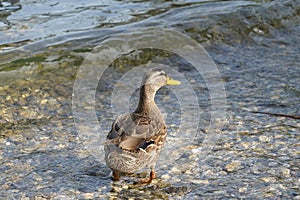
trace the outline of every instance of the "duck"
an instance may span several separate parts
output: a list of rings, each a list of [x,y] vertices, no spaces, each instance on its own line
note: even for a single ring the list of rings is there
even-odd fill
[[[106,164],[112,171],[112,178],[115,182],[120,180],[121,175],[133,174],[145,168],[150,168],[150,174],[149,178],[139,181],[139,183],[148,184],[152,182],[152,180],[156,178],[155,169],[156,163],[167,136],[167,128],[163,116],[155,102],[155,96],[157,91],[162,87],[168,85],[180,85],[182,82],[170,78],[162,69],[156,68],[152,68],[146,72],[142,81],[140,88],[140,93],[139,102],[133,113],[119,115],[114,121],[104,143],[105,159]]]

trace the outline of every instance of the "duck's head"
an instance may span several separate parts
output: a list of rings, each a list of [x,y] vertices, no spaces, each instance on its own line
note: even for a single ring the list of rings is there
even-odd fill
[[[171,78],[162,70],[157,68],[154,68],[150,70],[145,74],[142,84],[143,85],[151,87],[154,91],[156,91],[163,86],[168,85],[179,85],[182,83],[179,81],[175,80]]]

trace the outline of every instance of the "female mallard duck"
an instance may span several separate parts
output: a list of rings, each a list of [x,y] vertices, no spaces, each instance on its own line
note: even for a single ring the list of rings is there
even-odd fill
[[[161,149],[166,138],[167,132],[165,123],[162,115],[154,100],[157,90],[166,85],[179,85],[181,82],[169,78],[164,71],[157,69],[152,69],[145,74],[140,90],[140,96],[139,103],[136,109],[133,113],[118,116],[112,124],[112,128],[107,137],[107,139],[104,145],[105,155],[105,160],[108,167],[112,169],[113,173],[113,180],[119,180],[121,173],[133,173],[146,167],[150,167],[151,171],[149,180],[142,181],[142,183],[151,183],[151,182],[155,176],[154,168]]]

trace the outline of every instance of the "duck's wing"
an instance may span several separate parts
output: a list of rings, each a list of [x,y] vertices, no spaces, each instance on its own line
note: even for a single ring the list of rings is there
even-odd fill
[[[165,139],[166,135],[166,129],[165,124],[163,119],[151,118],[132,113],[127,115],[122,115],[116,118],[116,119],[112,125],[112,128],[107,137],[107,139],[112,141],[121,148],[125,150],[134,151],[140,149],[140,148],[145,149],[151,144],[158,145],[162,145]]]

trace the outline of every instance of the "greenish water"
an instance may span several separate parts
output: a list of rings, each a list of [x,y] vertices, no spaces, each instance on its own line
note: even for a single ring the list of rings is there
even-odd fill
[[[299,108],[300,98],[300,4],[297,0],[281,1],[145,1],[97,1],[81,2],[43,1],[39,2],[27,0],[14,2],[1,2],[0,15],[0,197],[6,199],[130,199],[260,199],[300,199],[300,148],[299,144],[300,134]],[[168,126],[169,136],[156,168],[159,177],[152,185],[141,187],[132,185],[130,181],[136,177],[126,178],[119,183],[113,183],[110,179],[110,171],[101,158],[95,156],[87,146],[91,144],[102,155],[102,143],[97,146],[98,138],[83,139],[78,130],[87,130],[91,124],[96,124],[92,131],[99,132],[99,137],[103,140],[109,130],[114,117],[111,99],[116,87],[123,86],[118,82],[128,72],[138,66],[145,64],[150,60],[170,66],[186,79],[196,96],[199,110],[199,124],[180,130],[181,119],[180,103],[172,89],[164,88],[157,94],[157,101],[165,116]],[[161,50],[146,49],[120,56],[106,69],[95,90],[95,106],[81,104],[82,113],[96,112],[97,124],[94,120],[78,126],[74,114],[74,82],[80,79],[78,72],[89,57],[96,54],[95,47],[105,40],[125,31],[152,27],[161,27],[177,31],[190,37],[205,48],[216,64],[225,88],[226,98],[224,125],[218,132],[210,132],[208,128],[212,111],[210,91],[206,81],[191,64],[174,53]],[[133,109],[137,100],[138,91],[132,91],[128,108]],[[198,134],[190,140],[182,140],[196,128]],[[206,144],[207,138],[212,140]],[[180,89],[183,93],[186,88]],[[186,113],[191,116],[195,113]]]

